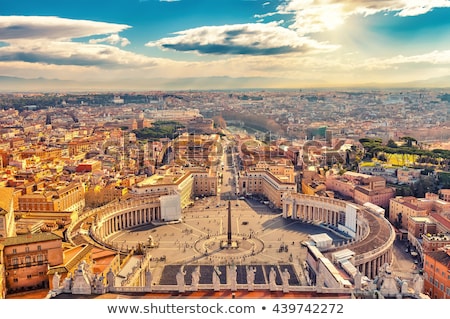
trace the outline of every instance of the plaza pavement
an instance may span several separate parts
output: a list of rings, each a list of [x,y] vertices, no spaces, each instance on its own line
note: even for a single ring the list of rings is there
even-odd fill
[[[225,239],[228,229],[228,200],[222,200],[214,196],[197,200],[193,206],[183,210],[182,219],[180,223],[156,226],[148,225],[114,234],[108,240],[114,242],[118,245],[130,248],[137,247],[139,243],[146,245],[150,236],[158,247],[150,248],[151,257],[150,266],[153,277],[153,282],[160,283],[165,267],[169,265],[228,265],[233,264],[238,266],[253,265],[292,265],[301,285],[307,285],[303,267],[306,255],[306,248],[301,245],[302,241],[307,240],[310,234],[324,233],[326,230],[318,226],[282,218],[280,211],[272,209],[258,201],[249,199],[241,200],[230,200],[232,221],[231,225],[232,239],[240,243],[240,249],[220,249],[220,242]],[[341,241],[341,238],[332,233],[327,233],[335,241]]]

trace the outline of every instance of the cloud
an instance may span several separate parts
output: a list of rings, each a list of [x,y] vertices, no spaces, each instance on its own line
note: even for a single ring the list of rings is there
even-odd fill
[[[121,37],[117,34],[113,34],[109,36],[104,38],[96,39],[91,39],[90,38],[89,43],[93,44],[102,43],[107,43],[115,45],[119,44],[123,47],[124,47],[130,44],[130,41],[126,38]]]
[[[337,49],[337,46],[319,42],[307,37],[299,37],[297,33],[273,23],[265,24],[256,23],[252,24],[241,24],[218,26],[207,26],[176,32],[176,36],[161,39],[157,41],[149,42],[146,45],[150,47],[155,46],[165,49],[169,49],[188,52],[196,52],[201,54],[232,55],[273,55],[291,53],[303,53],[329,51]]]
[[[123,67],[125,66],[132,67],[154,66],[157,60],[151,58],[126,51],[120,49],[112,46],[97,44],[86,44],[74,42],[63,42],[53,41],[49,43],[43,43],[40,41],[23,41],[13,45],[0,48],[0,61],[18,61],[39,63],[65,65]]]
[[[336,49],[338,46],[317,41],[312,38],[313,34],[333,30],[345,24],[346,20],[353,15],[360,15],[367,16],[382,12],[394,12],[397,16],[401,17],[425,14],[435,8],[450,7],[450,0],[412,0],[408,1],[404,0],[285,0],[279,5],[274,12],[267,12],[253,15],[258,20],[254,25],[216,26],[191,29],[178,32],[171,38],[166,38],[153,42],[149,42],[147,46],[157,46],[164,49],[171,49],[181,51],[192,51],[204,54],[242,54],[265,55],[273,54],[319,52]],[[294,32],[290,33],[278,23],[278,27],[270,23],[263,25],[264,18],[277,16],[275,15],[292,16],[283,24],[288,24],[287,29]],[[232,36],[227,32],[235,32]],[[280,39],[286,39],[285,43]],[[264,2],[264,6],[269,2]]]
[[[450,66],[450,50],[434,50],[434,51],[422,54],[416,55],[406,56],[402,55],[398,55],[394,57],[382,59],[369,59],[365,61],[364,66],[369,69],[388,69],[394,67],[398,65],[407,64],[426,64],[430,66],[434,65],[437,66],[441,65],[446,66]]]
[[[273,12],[267,12],[269,13],[261,14],[255,14],[254,17],[258,19],[262,19],[268,17],[274,16],[278,14],[279,13]]]
[[[116,34],[131,27],[123,24],[117,24],[84,20],[76,20],[57,17],[37,16],[0,16],[0,40],[7,41],[11,41],[17,39],[21,40],[26,39],[42,39],[65,40],[103,34]]]
[[[155,65],[158,60],[123,50],[108,44],[119,44],[124,47],[129,43],[128,39],[119,36],[118,32],[128,29],[128,25],[82,20],[75,20],[56,17],[32,16],[0,16],[0,40],[3,44],[0,48],[0,61],[9,62],[19,62],[64,65],[89,66],[96,66],[112,68],[119,67],[150,67]],[[77,38],[89,37],[103,34],[108,36],[97,39],[92,39],[85,43],[71,40]]]
[[[276,14],[292,14],[295,20],[289,27],[301,35],[305,35],[334,29],[343,24],[348,17],[352,15],[359,14],[367,16],[382,12],[395,12],[397,16],[403,17],[421,15],[427,13],[435,8],[439,8],[450,7],[450,0],[365,0],[288,0],[277,7]]]

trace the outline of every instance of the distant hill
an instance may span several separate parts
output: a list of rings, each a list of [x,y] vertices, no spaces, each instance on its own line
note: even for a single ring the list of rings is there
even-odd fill
[[[51,91],[57,91],[62,89],[66,89],[70,87],[77,87],[82,88],[76,81],[67,81],[55,79],[36,78],[30,79],[16,77],[0,76],[0,91],[7,92],[22,92]]]
[[[24,78],[4,76],[0,76],[0,92],[45,92],[70,91],[77,92],[81,91],[138,90],[214,90],[277,89],[327,88],[330,89],[352,88],[356,89],[371,88],[450,88],[450,76],[433,78],[427,80],[406,82],[402,83],[369,83],[353,85],[344,85],[340,86],[334,85],[324,82],[319,82],[306,79],[290,79],[255,77],[242,77],[238,78],[226,77],[214,77],[194,78],[196,77],[174,79],[170,78],[138,79],[124,79],[121,81],[111,81],[107,82],[93,81],[86,82],[74,80],[64,80],[40,78],[34,78],[30,79]]]

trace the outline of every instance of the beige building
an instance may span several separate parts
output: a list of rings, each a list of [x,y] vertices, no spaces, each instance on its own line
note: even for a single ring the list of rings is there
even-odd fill
[[[401,222],[400,228],[409,229],[408,220],[411,217],[421,217],[433,215],[434,216],[439,216],[446,212],[450,212],[450,203],[440,199],[436,194],[427,193],[425,198],[418,198],[411,196],[403,197],[399,196],[391,199],[389,206],[389,221],[394,224]]]
[[[450,202],[450,189],[440,189],[439,192],[439,198],[445,201]]]
[[[355,187],[354,195],[354,199],[356,203],[362,205],[368,202],[374,204],[383,208],[388,208],[390,199],[394,197],[396,192],[394,188],[386,186],[386,180],[382,177],[375,176],[371,176],[371,177],[364,179],[362,184]]]
[[[4,266],[5,285],[3,294],[27,290],[40,289],[49,287],[49,282],[47,274],[48,267],[56,266],[63,262],[62,243],[62,238],[52,233],[39,233],[37,234],[30,234],[6,238],[0,242],[0,261]]]
[[[33,148],[27,149],[21,152],[21,156],[23,159],[33,157],[37,157],[41,160],[43,161],[56,159],[61,158],[62,154],[62,150],[58,148],[46,148],[41,147],[37,148]]]
[[[419,180],[421,174],[421,170],[417,169],[406,168],[402,168],[397,170],[397,175],[398,183],[409,184],[413,183]]]
[[[325,182],[326,180],[324,176],[319,174],[314,171],[310,171],[306,170],[303,172],[303,176],[301,182],[301,191],[303,194],[312,195],[318,194],[318,195],[322,194],[326,192],[326,186]]]
[[[446,234],[442,233],[433,234],[427,233],[422,236],[422,249],[424,253],[435,251],[450,245],[450,234]]]
[[[390,200],[389,211],[389,221],[398,228],[408,229],[408,219],[411,217],[423,217],[428,215],[427,209],[419,205],[419,202],[417,198],[410,196],[406,197],[395,197]]]
[[[363,205],[368,202],[386,209],[389,207],[389,200],[395,196],[395,189],[391,187],[387,187],[385,178],[378,176],[374,176],[352,172],[347,172],[342,175],[331,175],[327,177],[326,182],[327,190],[333,191],[338,193],[342,196],[353,199],[358,204]]]
[[[433,220],[428,216],[410,216],[408,219],[408,236],[410,241],[413,242],[413,238],[422,238],[422,235],[427,234],[435,234],[436,232],[436,222]]]
[[[218,181],[217,176],[210,169],[202,168],[185,168],[177,166],[165,166],[158,169],[155,174],[134,185],[131,191],[132,194],[149,195],[161,195],[179,194],[181,199],[181,206],[186,207],[193,202],[193,199],[197,196],[213,196],[217,195]]]
[[[93,186],[88,189],[85,194],[86,207],[97,207],[105,204],[117,199],[124,197],[128,194],[128,188],[121,185],[117,185],[117,183],[111,183],[103,187],[99,185]]]
[[[82,154],[87,152],[92,149],[102,148],[101,147],[104,142],[105,142],[105,138],[106,137],[98,135],[100,136],[93,136],[89,138],[76,138],[69,142],[68,144],[68,148],[69,156],[74,156]]]
[[[62,211],[81,212],[85,205],[85,190],[83,184],[76,182],[67,183],[53,184],[36,191],[30,194],[24,194],[18,198],[20,211]]]
[[[295,181],[294,168],[292,165],[278,164],[258,163],[255,167],[249,168],[242,173],[239,179],[239,185],[242,195],[258,194],[264,196],[276,207],[281,208],[283,195],[288,192],[296,192],[296,185]]]

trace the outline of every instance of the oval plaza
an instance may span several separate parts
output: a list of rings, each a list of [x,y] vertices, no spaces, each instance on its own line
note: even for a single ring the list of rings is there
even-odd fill
[[[266,205],[250,196],[229,200],[217,195],[207,196],[197,201],[194,189],[199,180],[208,181],[208,173],[187,171],[170,184],[153,184],[139,187],[126,199],[114,202],[86,213],[80,217],[80,222],[86,221],[84,237],[94,245],[114,250],[128,256],[125,260],[132,261],[132,255],[141,254],[145,255],[124,275],[119,274],[119,269],[115,275],[130,279],[121,283],[128,285],[127,290],[148,291],[163,291],[234,290],[301,291],[350,294],[352,290],[361,286],[361,276],[372,281],[392,259],[392,252],[395,236],[393,228],[385,218],[371,207],[360,205],[337,199],[287,192],[280,195],[279,205]],[[121,284],[108,284],[108,292],[123,291]],[[79,240],[81,234],[72,230],[70,237],[73,241]],[[215,194],[217,186],[213,185],[207,192]],[[193,284],[194,276],[197,272],[202,275]],[[256,275],[249,283],[250,271]],[[181,284],[176,278],[183,278]],[[121,269],[128,268],[122,264]]]

